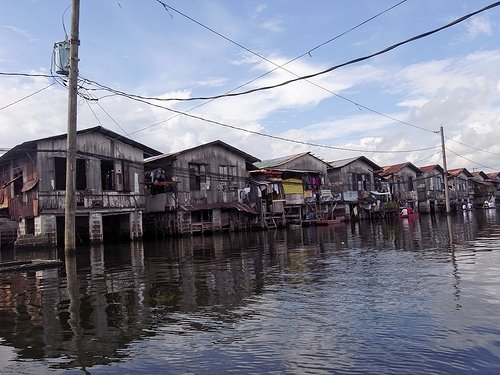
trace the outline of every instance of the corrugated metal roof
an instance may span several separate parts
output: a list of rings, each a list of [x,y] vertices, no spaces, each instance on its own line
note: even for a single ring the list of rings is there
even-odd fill
[[[248,162],[253,163],[260,161],[261,160],[247,153],[220,140],[216,140],[211,142],[203,144],[176,152],[172,153],[168,153],[156,156],[151,157],[144,160],[145,163],[148,163],[166,158],[171,158],[184,153],[189,152],[196,149],[214,145],[218,145],[223,148],[241,156]]]
[[[408,165],[410,163],[399,163],[401,164],[397,164],[383,167],[382,170],[381,176],[387,176],[396,173]]]
[[[355,157],[337,160],[329,162],[327,163],[333,168],[341,168],[353,162],[358,160],[362,160],[366,163],[371,166],[374,171],[380,170],[382,168],[381,167],[366,157],[364,156],[357,156]]]
[[[340,168],[345,166],[357,160],[358,160],[359,157],[353,157],[351,158],[337,160],[329,162],[327,163],[329,164],[334,168]]]
[[[450,169],[447,171],[449,175],[450,175],[453,177],[457,177],[462,173],[469,177],[472,177],[472,174],[465,168],[458,168],[454,169]]]
[[[255,166],[261,169],[274,168],[276,168],[305,155],[309,154],[309,152],[302,152],[304,153],[295,154],[277,158],[266,160],[260,162],[254,163]]]
[[[433,164],[435,165],[431,165],[420,167],[419,169],[424,173],[430,172],[431,171],[435,169],[438,169],[443,170],[443,168],[438,164]]]
[[[162,154],[160,152],[145,145],[107,129],[101,126],[94,127],[77,131],[77,135],[96,132],[130,145],[134,147],[138,148],[142,150],[145,156],[156,155]],[[20,152],[25,152],[29,150],[35,151],[36,149],[37,142],[55,139],[59,139],[67,137],[67,134],[60,134],[58,135],[52,136],[33,140],[24,142],[21,144],[17,145],[7,152],[0,156],[0,160],[8,160],[12,156]]]

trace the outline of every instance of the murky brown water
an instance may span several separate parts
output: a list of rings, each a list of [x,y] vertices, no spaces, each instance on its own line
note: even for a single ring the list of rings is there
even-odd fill
[[[154,243],[142,243],[80,249],[76,261],[67,261],[63,268],[12,274],[0,274],[0,374],[87,373],[294,373],[493,374],[500,373],[500,212],[486,210],[455,215],[449,225],[444,217],[423,216],[413,221],[404,220],[392,223],[361,223],[277,231],[229,234],[177,239]],[[30,257],[34,254],[3,252],[2,259]],[[46,251],[44,257],[57,257],[57,252]],[[449,226],[453,232],[453,242],[449,240]]]

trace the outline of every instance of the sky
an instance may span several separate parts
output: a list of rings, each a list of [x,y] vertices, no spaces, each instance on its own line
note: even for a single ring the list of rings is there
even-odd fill
[[[163,0],[164,5],[158,0],[86,0],[81,2],[80,19],[79,77],[82,81],[78,103],[78,129],[101,126],[165,153],[175,152],[219,139],[262,160],[308,151],[326,162],[363,155],[381,166],[407,162],[420,166],[443,163],[440,128],[443,127],[448,169],[464,167],[472,171],[500,171],[500,6],[483,12],[456,25],[369,59],[344,66],[326,73],[278,87],[238,96],[207,100],[180,101],[134,100],[129,95],[161,99],[207,97],[271,86],[299,77],[320,72],[348,61],[372,54],[409,38],[442,26],[462,16],[492,4],[494,0],[313,0],[307,1],[271,0]],[[0,2],[0,149],[8,149],[25,141],[67,133],[67,88],[52,67],[53,46],[71,33],[71,0],[7,0]],[[49,77],[9,75],[4,73],[19,73]],[[116,96],[101,86],[124,93]]]

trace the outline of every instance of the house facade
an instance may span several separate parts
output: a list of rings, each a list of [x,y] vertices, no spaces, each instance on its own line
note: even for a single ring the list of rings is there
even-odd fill
[[[411,163],[407,162],[405,163],[397,164],[383,167],[379,174],[382,180],[382,184],[384,191],[390,192],[391,200],[394,200],[400,206],[408,205],[415,209],[418,207],[417,184],[417,177],[420,173],[420,169]]]
[[[352,220],[370,218],[380,211],[382,203],[384,199],[384,194],[382,194],[380,180],[376,171],[378,171],[382,168],[369,159],[364,156],[356,157],[329,162],[330,166],[328,170],[328,175],[331,182],[332,180],[332,191],[335,197],[338,197],[339,205],[344,211],[344,216]]]
[[[148,234],[152,236],[164,236],[190,233],[228,230],[237,230],[250,227],[256,218],[256,211],[249,203],[248,196],[250,189],[248,185],[247,172],[259,159],[221,141],[217,140],[209,143],[174,153],[155,156],[145,160],[145,183],[147,190],[146,205]]]
[[[317,223],[319,221],[332,219],[334,202],[331,190],[331,185],[327,172],[329,164],[308,152],[296,154],[255,163],[258,169],[250,172],[252,184],[259,186],[260,193],[256,200],[261,222],[265,226]]]
[[[454,169],[448,169],[448,182],[449,190],[450,206],[452,210],[455,210],[470,202],[473,203],[474,197],[474,191],[473,184],[469,182],[469,178],[473,175],[465,168],[458,168]]]
[[[421,174],[418,177],[417,187],[418,199],[418,211],[421,213],[435,213],[442,210],[445,205],[444,178],[444,169],[438,164],[437,164],[420,167]]]
[[[488,178],[488,180],[486,180],[492,184],[493,184],[495,191],[495,200],[497,205],[500,204],[500,172],[492,172],[487,174]]]
[[[105,240],[128,239],[137,239],[142,237],[142,214],[145,206],[142,178],[144,157],[159,154],[159,152],[99,126],[78,131],[76,137],[76,211],[75,218],[77,243],[101,242]],[[25,142],[13,148],[0,157],[0,181],[2,201],[0,209],[9,219],[18,223],[18,236],[16,244],[20,246],[33,244],[44,245],[62,245],[64,238],[64,206],[66,183],[66,141],[67,135],[56,136]]]
[[[483,207],[485,204],[485,202],[494,201],[495,199],[495,187],[494,183],[490,180],[488,175],[482,171],[471,172],[472,177],[469,177],[469,182],[472,186],[474,193],[474,207]]]

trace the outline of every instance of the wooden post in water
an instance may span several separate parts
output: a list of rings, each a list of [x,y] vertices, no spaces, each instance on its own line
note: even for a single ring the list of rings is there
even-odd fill
[[[446,213],[449,214],[450,212],[449,189],[448,182],[448,177],[447,172],[448,174],[447,166],[445,148],[443,127],[441,125],[440,129],[441,137],[442,153],[443,157],[444,179],[444,191],[445,195]]]
[[[69,76],[68,99],[67,147],[65,207],[65,253],[67,254],[74,251],[76,247],[75,242],[75,222],[76,200],[75,184],[76,166],[76,143],[77,121],[77,101],[78,57],[79,35],[79,22],[80,0],[72,0],[72,17],[70,47],[70,65]]]

